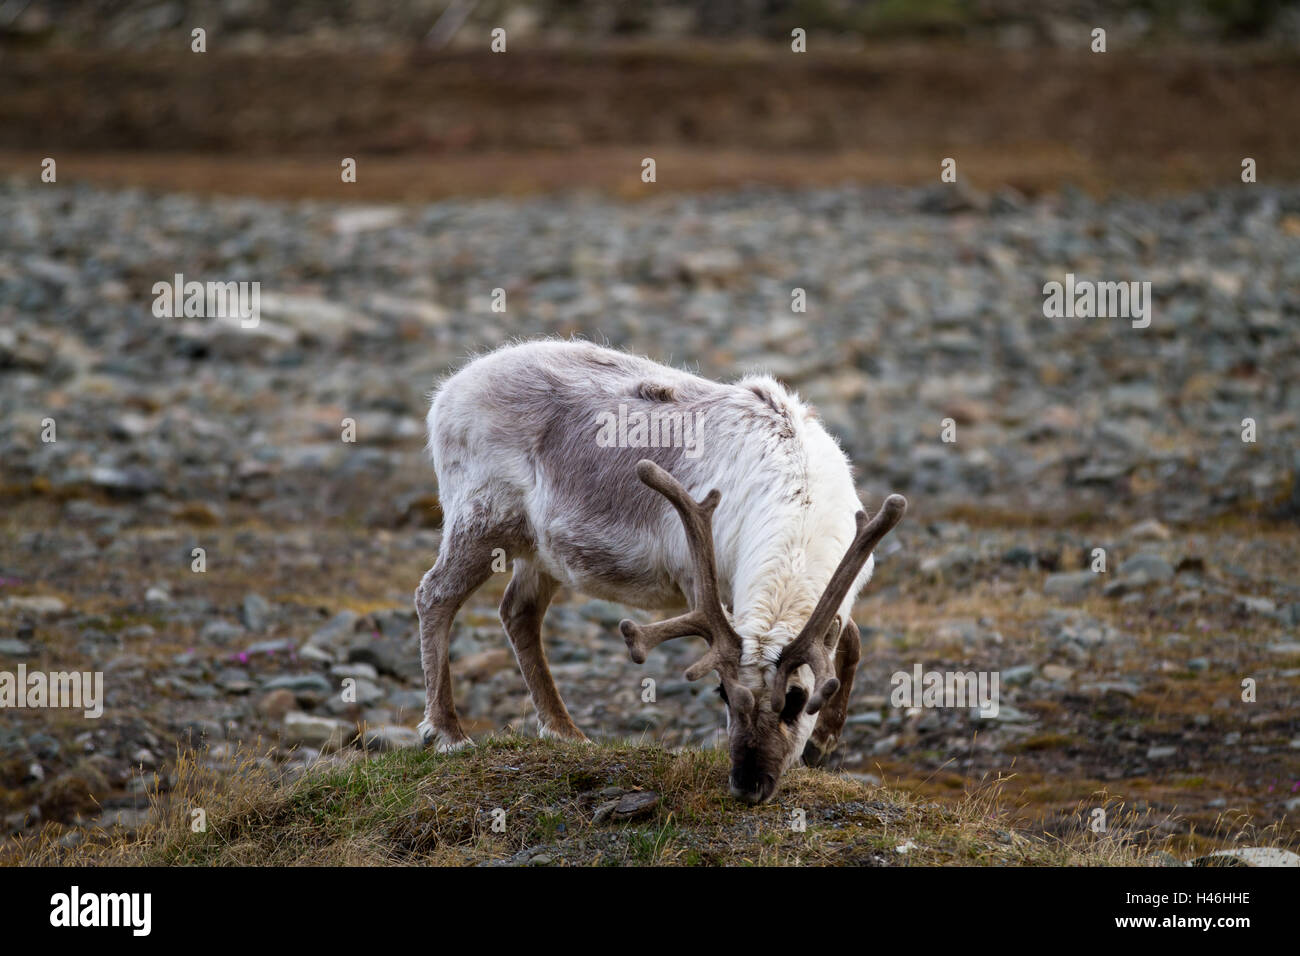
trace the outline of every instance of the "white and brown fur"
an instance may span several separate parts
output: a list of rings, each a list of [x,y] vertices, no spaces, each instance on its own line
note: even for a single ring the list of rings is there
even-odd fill
[[[437,562],[424,576],[415,593],[427,694],[423,738],[449,750],[469,743],[454,706],[447,654],[453,618],[465,599],[490,576],[494,549],[505,549],[514,572],[501,605],[501,617],[546,735],[582,740],[552,679],[540,638],[542,618],[558,586],[648,610],[680,609],[690,593],[693,569],[682,526],[668,501],[636,480],[636,463],[648,457],[674,476],[695,498],[716,487],[722,494],[713,521],[719,596],[742,640],[741,678],[758,699],[766,699],[782,650],[799,633],[854,535],[858,501],[847,458],[806,405],[769,376],[752,376],[723,385],[637,356],[581,341],[542,340],[510,345],[477,358],[442,383],[428,413],[428,445],[436,472],[445,525]],[[859,652],[859,636],[849,611],[874,567],[869,557],[841,605],[838,620],[844,623],[834,658],[841,689],[818,714],[777,715],[764,706],[758,725],[730,720],[733,793],[751,800],[770,798],[781,773],[802,756],[817,763],[832,751],[844,722]],[[596,439],[601,413],[615,411],[620,403],[648,412],[670,403],[687,413],[703,412],[704,441],[696,458],[679,448],[602,448]],[[801,667],[790,680],[790,697],[811,692],[809,668]]]

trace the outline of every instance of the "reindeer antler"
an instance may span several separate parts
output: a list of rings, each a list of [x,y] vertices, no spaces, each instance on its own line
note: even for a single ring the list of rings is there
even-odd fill
[[[774,710],[780,711],[784,709],[789,677],[799,666],[807,664],[814,674],[814,686],[806,706],[807,713],[814,714],[839,690],[840,682],[833,674],[832,651],[838,635],[832,629],[839,607],[867,559],[881,539],[900,521],[907,507],[906,499],[902,495],[890,494],[878,512],[869,522],[865,512],[857,512],[855,537],[835,571],[808,620],[796,639],[783,649],[772,688],[771,703]]]
[[[730,625],[718,596],[716,567],[711,521],[722,494],[715,488],[697,503],[673,476],[649,459],[642,459],[636,466],[637,475],[642,482],[668,499],[680,516],[694,565],[694,603],[687,613],[660,622],[642,626],[625,619],[619,623],[631,658],[637,664],[644,662],[650,650],[667,640],[690,635],[705,637],[710,646],[706,654],[685,671],[686,680],[696,681],[712,670],[717,670],[733,711],[744,717],[753,709],[753,695],[739,680],[741,638]]]

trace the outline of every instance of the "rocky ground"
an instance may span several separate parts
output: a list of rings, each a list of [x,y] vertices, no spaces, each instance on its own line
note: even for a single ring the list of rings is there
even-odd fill
[[[1031,6],[1011,0],[914,0],[908,4],[878,0],[855,3],[752,2],[733,0],[693,3],[688,0],[649,0],[636,4],[596,0],[478,0],[464,5],[423,0],[359,0],[344,4],[324,4],[310,0],[118,0],[110,5],[86,0],[47,0],[38,4],[15,4],[0,10],[0,38],[31,45],[89,46],[117,51],[153,50],[188,41],[190,29],[199,25],[224,42],[258,53],[270,48],[319,51],[339,48],[373,50],[400,44],[470,46],[496,26],[506,29],[512,41],[539,42],[550,45],[649,39],[676,43],[691,37],[786,39],[793,27],[804,27],[815,37],[862,45],[882,38],[954,35],[981,38],[1011,48],[1066,45],[1098,23],[1104,23],[1118,40],[1134,44],[1173,37],[1203,41],[1259,38],[1284,45],[1300,35],[1300,17],[1290,5],[1266,0],[1225,3],[1214,0],[1134,4],[1125,0],[1040,0]]]
[[[0,190],[0,669],[103,670],[108,704],[96,722],[67,711],[7,711],[0,725],[0,811],[11,834],[58,823],[75,843],[79,824],[140,823],[156,773],[165,789],[179,744],[204,743],[212,767],[234,767],[242,749],[290,773],[349,749],[411,747],[423,700],[410,594],[438,547],[438,501],[420,430],[428,389],[469,354],[521,336],[582,335],[725,378],[758,368],[773,372],[814,403],[855,462],[864,503],[898,490],[912,503],[857,611],[865,648],[841,769],[943,799],[1002,773],[1004,795],[1034,827],[1061,833],[1101,805],[1143,840],[1167,836],[1194,846],[1276,833],[1293,842],[1300,789],[1300,483],[1300,190],[1247,185],[1171,198],[1096,200],[1067,190],[1030,199],[1010,191],[829,189],[654,198],[627,204],[583,197],[368,207],[170,196],[11,182]],[[553,670],[578,724],[594,735],[709,746],[723,718],[711,689],[680,679],[694,647],[667,648],[641,668],[630,663],[615,628],[624,608],[562,594],[545,621]],[[494,613],[504,573],[461,612],[452,651],[459,705],[472,733],[531,724],[528,699]],[[998,669],[1004,686],[1000,717],[890,707],[890,674],[925,669]],[[1155,313],[1146,330],[1123,319],[1044,318],[1042,285],[1065,277],[1151,281]],[[189,279],[261,281],[260,325],[153,316],[151,287],[179,272]],[[657,702],[641,703],[641,680],[657,679]],[[807,312],[791,312],[791,289],[806,290]],[[493,289],[506,290],[507,312],[491,311]],[[1256,682],[1255,701],[1242,701],[1242,679]]]

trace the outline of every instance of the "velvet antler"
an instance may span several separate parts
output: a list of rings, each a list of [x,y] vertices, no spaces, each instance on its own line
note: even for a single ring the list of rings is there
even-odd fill
[[[672,475],[650,460],[642,459],[635,470],[642,482],[667,498],[681,518],[694,567],[694,599],[691,609],[684,614],[660,622],[642,626],[625,619],[619,624],[631,657],[635,663],[644,663],[649,651],[667,640],[696,634],[709,641],[709,651],[685,671],[685,678],[694,682],[714,669],[718,673],[733,712],[746,717],[753,709],[753,695],[740,681],[741,638],[731,626],[719,599],[711,519],[722,495],[716,488],[696,502]]]

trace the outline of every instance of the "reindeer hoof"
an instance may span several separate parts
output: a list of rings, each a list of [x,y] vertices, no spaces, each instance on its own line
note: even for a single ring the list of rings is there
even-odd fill
[[[629,656],[634,663],[644,663],[647,655],[645,651],[639,644],[639,627],[629,619],[625,619],[620,622],[619,628],[629,652]]]
[[[590,739],[571,723],[567,726],[559,724],[553,725],[545,723],[539,723],[538,732],[540,738],[566,741],[580,743],[590,743]]]
[[[426,718],[419,723],[416,730],[420,735],[424,748],[435,747],[437,753],[447,753],[456,751],[472,744],[472,739],[462,736],[456,740],[442,733]]]
[[[420,735],[422,744],[426,748],[432,745],[436,741],[437,733],[429,721],[426,719],[420,722],[417,727],[417,731]]]

